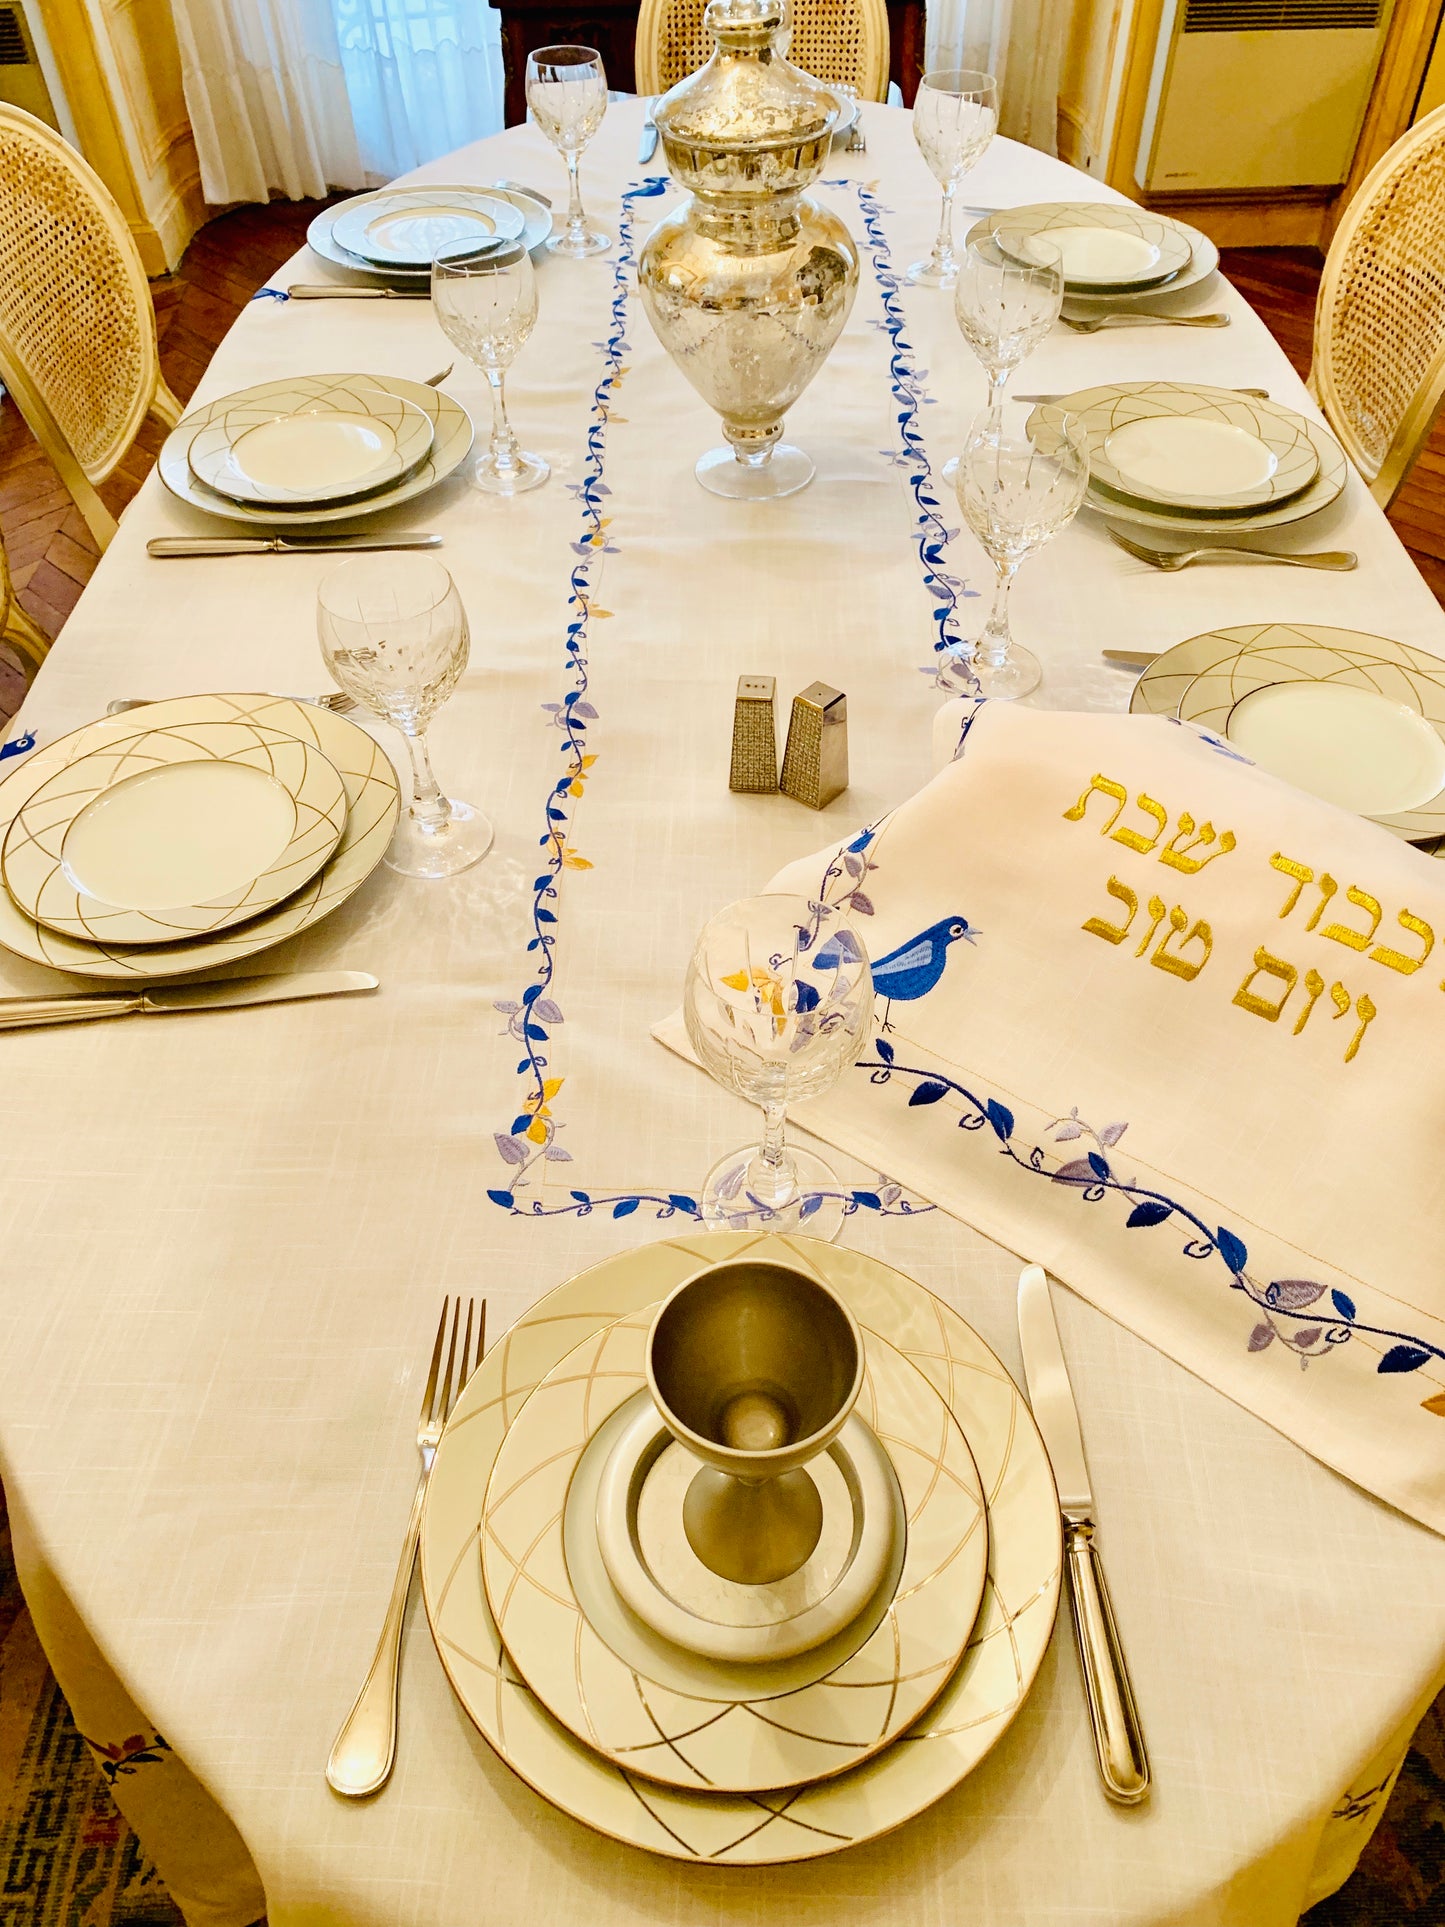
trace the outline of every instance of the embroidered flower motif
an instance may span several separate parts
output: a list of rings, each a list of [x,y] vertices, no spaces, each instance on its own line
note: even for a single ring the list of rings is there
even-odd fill
[[[117,1777],[132,1774],[141,1766],[159,1764],[162,1756],[172,1751],[161,1736],[153,1733],[148,1740],[144,1735],[136,1734],[117,1744],[105,1744],[86,1738],[85,1743],[95,1755],[108,1784],[113,1784]]]

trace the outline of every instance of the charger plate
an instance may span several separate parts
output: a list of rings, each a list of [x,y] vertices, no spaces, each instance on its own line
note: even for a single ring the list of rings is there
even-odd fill
[[[730,1702],[678,1689],[676,1681],[659,1680],[615,1652],[594,1624],[585,1572],[570,1564],[564,1547],[569,1490],[594,1433],[619,1409],[647,1396],[646,1341],[658,1305],[651,1304],[582,1341],[538,1386],[509,1429],[495,1463],[483,1509],[482,1568],[487,1597],[509,1656],[546,1707],[581,1740],[618,1764],[672,1786],[741,1792],[782,1788],[839,1774],[876,1754],[913,1723],[942,1689],[963,1654],[983,1596],[988,1552],[987,1515],[977,1469],[950,1407],[917,1368],[874,1331],[867,1332],[864,1382],[856,1413],[886,1447],[902,1491],[904,1557],[885,1611],[868,1636],[828,1674],[764,1700],[748,1677],[757,1667],[735,1668],[742,1696]]]
[[[1445,834],[1445,661],[1392,640],[1347,629],[1296,623],[1221,629],[1196,639],[1195,674],[1180,696],[1178,718],[1226,737],[1252,760],[1293,783],[1370,819],[1408,842]]]
[[[346,826],[346,789],[337,770],[315,746],[269,727],[237,721],[155,727],[81,756],[40,786],[11,821],[0,856],[5,886],[21,911],[53,930],[108,943],[157,944],[226,928],[271,908],[301,887],[332,855]]]
[[[412,270],[394,266],[382,271],[344,249],[333,238],[335,220],[349,202],[321,210],[310,222],[307,232],[308,247],[322,259],[369,283],[416,287],[429,285],[431,266]],[[485,193],[515,207],[523,216],[524,224],[521,238],[524,246],[534,255],[544,248],[553,228],[551,205],[539,192],[502,180],[485,187]],[[449,191],[432,187],[431,192]]]
[[[316,396],[313,384],[282,381],[264,386],[196,432],[187,450],[187,461],[197,482],[232,501],[283,508],[324,506],[376,493],[410,475],[429,455],[435,438],[431,414],[413,402],[370,383],[359,394],[353,384]]]
[[[1319,456],[1303,417],[1276,404],[1209,386],[1168,382],[1122,383],[1064,399],[1058,406],[1081,427],[1088,445],[1091,489],[1151,510],[1193,510],[1214,517],[1222,513],[1253,513],[1279,505],[1301,493],[1319,473]]]
[[[473,425],[465,409],[450,396],[428,385],[387,376],[345,374],[294,377],[230,395],[188,414],[168,436],[158,457],[162,481],[174,496],[196,508],[225,519],[293,531],[376,513],[416,498],[450,475],[465,459],[472,445]],[[410,472],[362,500],[324,506],[263,506],[231,500],[207,487],[192,472],[188,458],[192,440],[234,408],[279,391],[310,398],[316,404],[339,395],[365,407],[369,400],[391,395],[414,404],[425,413],[432,426],[432,444],[424,460]]]
[[[1123,202],[1039,203],[988,216],[988,227],[1008,257],[1030,264],[1043,257],[1030,252],[1029,243],[1036,237],[1047,242],[1061,254],[1067,293],[1116,293],[1158,288],[1161,283],[1173,281],[1191,262],[1193,251],[1190,237],[1170,220]]]
[[[525,216],[508,200],[479,188],[421,187],[385,189],[353,198],[333,211],[332,238],[341,249],[386,273],[398,268],[428,273],[438,249],[453,242],[476,241],[494,237],[510,241],[523,236]]]
[[[461,1397],[439,1446],[422,1523],[421,1564],[426,1609],[442,1662],[463,1707],[502,1759],[550,1802],[607,1836],[670,1857],[713,1865],[762,1865],[820,1857],[891,1830],[942,1797],[984,1757],[1023,1704],[1051,1635],[1059,1597],[1061,1538],[1057,1498],[1047,1457],[1027,1405],[997,1357],[956,1313],[906,1276],[872,1258],[806,1238],[737,1232],[678,1236],[611,1258],[542,1298],[486,1356]],[[763,1794],[690,1792],[658,1785],[593,1753],[546,1713],[505,1658],[484,1593],[479,1552],[481,1502],[505,1431],[536,1384],[583,1338],[665,1295],[703,1263],[732,1261],[745,1253],[803,1266],[843,1297],[866,1330],[886,1336],[943,1395],[968,1437],[991,1509],[988,1578],[982,1607],[963,1660],[932,1707],[906,1738],[851,1771],[803,1788]]]
[[[0,787],[0,837],[6,833],[15,815],[48,779],[88,752],[129,740],[157,727],[240,721],[271,728],[309,743],[336,768],[346,788],[346,827],[332,856],[301,890],[261,915],[227,930],[161,946],[126,946],[75,937],[46,929],[20,910],[6,891],[0,891],[0,946],[32,961],[93,979],[155,980],[204,970],[251,956],[304,931],[344,903],[370,877],[390,843],[400,809],[400,789],[392,763],[371,737],[349,720],[321,707],[271,695],[226,693],[170,699],[91,724],[25,757]]]

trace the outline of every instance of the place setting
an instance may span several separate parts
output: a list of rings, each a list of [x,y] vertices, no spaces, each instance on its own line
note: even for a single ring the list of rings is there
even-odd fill
[[[1198,288],[1216,271],[1219,250],[1201,231],[1178,219],[1123,202],[1085,201],[1023,205],[989,212],[970,229],[968,241],[994,238],[1009,257],[1026,263],[1059,255],[1064,278],[1063,325],[1083,334],[1120,326],[1222,327],[1228,325],[1228,315],[1217,312],[1186,312],[1149,306],[1160,297]]]

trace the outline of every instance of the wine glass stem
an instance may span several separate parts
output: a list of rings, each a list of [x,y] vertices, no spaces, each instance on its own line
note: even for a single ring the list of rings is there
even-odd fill
[[[516,466],[518,442],[509,422],[505,404],[503,371],[493,367],[486,370],[491,390],[493,421],[490,451],[494,467],[500,472],[508,472]]]
[[[990,416],[997,416],[1003,408],[1005,393],[1012,371],[1010,367],[990,369],[988,377],[989,383],[988,409]]]
[[[412,769],[413,789],[411,813],[425,828],[436,829],[451,819],[451,806],[438,784],[431,763],[425,730],[418,728],[404,733]]]
[[[791,1199],[795,1188],[795,1175],[785,1147],[785,1105],[778,1103],[764,1103],[763,1108],[764,1128],[756,1170],[757,1175],[756,1194],[765,1205],[777,1205]]]
[[[1010,588],[1019,564],[1015,561],[997,564],[998,578],[995,596],[988,620],[974,651],[973,661],[990,668],[1001,667],[1009,656],[1011,641],[1008,619],[1008,605]]]
[[[944,271],[952,257],[953,205],[956,183],[951,181],[943,187],[940,223],[933,250],[932,264],[935,270]]]
[[[586,219],[579,185],[580,153],[573,151],[565,155],[569,178],[569,204],[567,218],[567,238],[574,243],[585,241],[587,232]]]

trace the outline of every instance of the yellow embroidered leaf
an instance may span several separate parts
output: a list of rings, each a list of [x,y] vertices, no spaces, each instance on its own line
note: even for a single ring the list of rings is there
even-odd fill
[[[565,867],[577,870],[588,870],[594,867],[591,861],[581,856],[574,851],[569,849],[563,853],[562,860]]]
[[[525,1136],[534,1143],[545,1143],[547,1136],[546,1128],[539,1114],[528,1127]]]
[[[611,611],[593,606],[590,612],[592,616],[598,619],[610,619],[614,613]]]
[[[1434,1415],[1445,1418],[1445,1393],[1441,1393],[1422,1401],[1422,1409]]]
[[[569,787],[568,793],[575,798],[580,797],[584,795],[584,784],[580,781],[574,780]]]
[[[587,754],[582,757],[581,762],[581,768],[585,770],[591,767],[596,762],[597,758],[596,754]]]
[[[558,1078],[545,1080],[543,1085],[544,1097],[549,1101],[559,1093],[566,1079]]]
[[[723,976],[720,981],[727,987],[742,991],[749,988],[750,980],[747,971],[739,971],[733,974]]]

